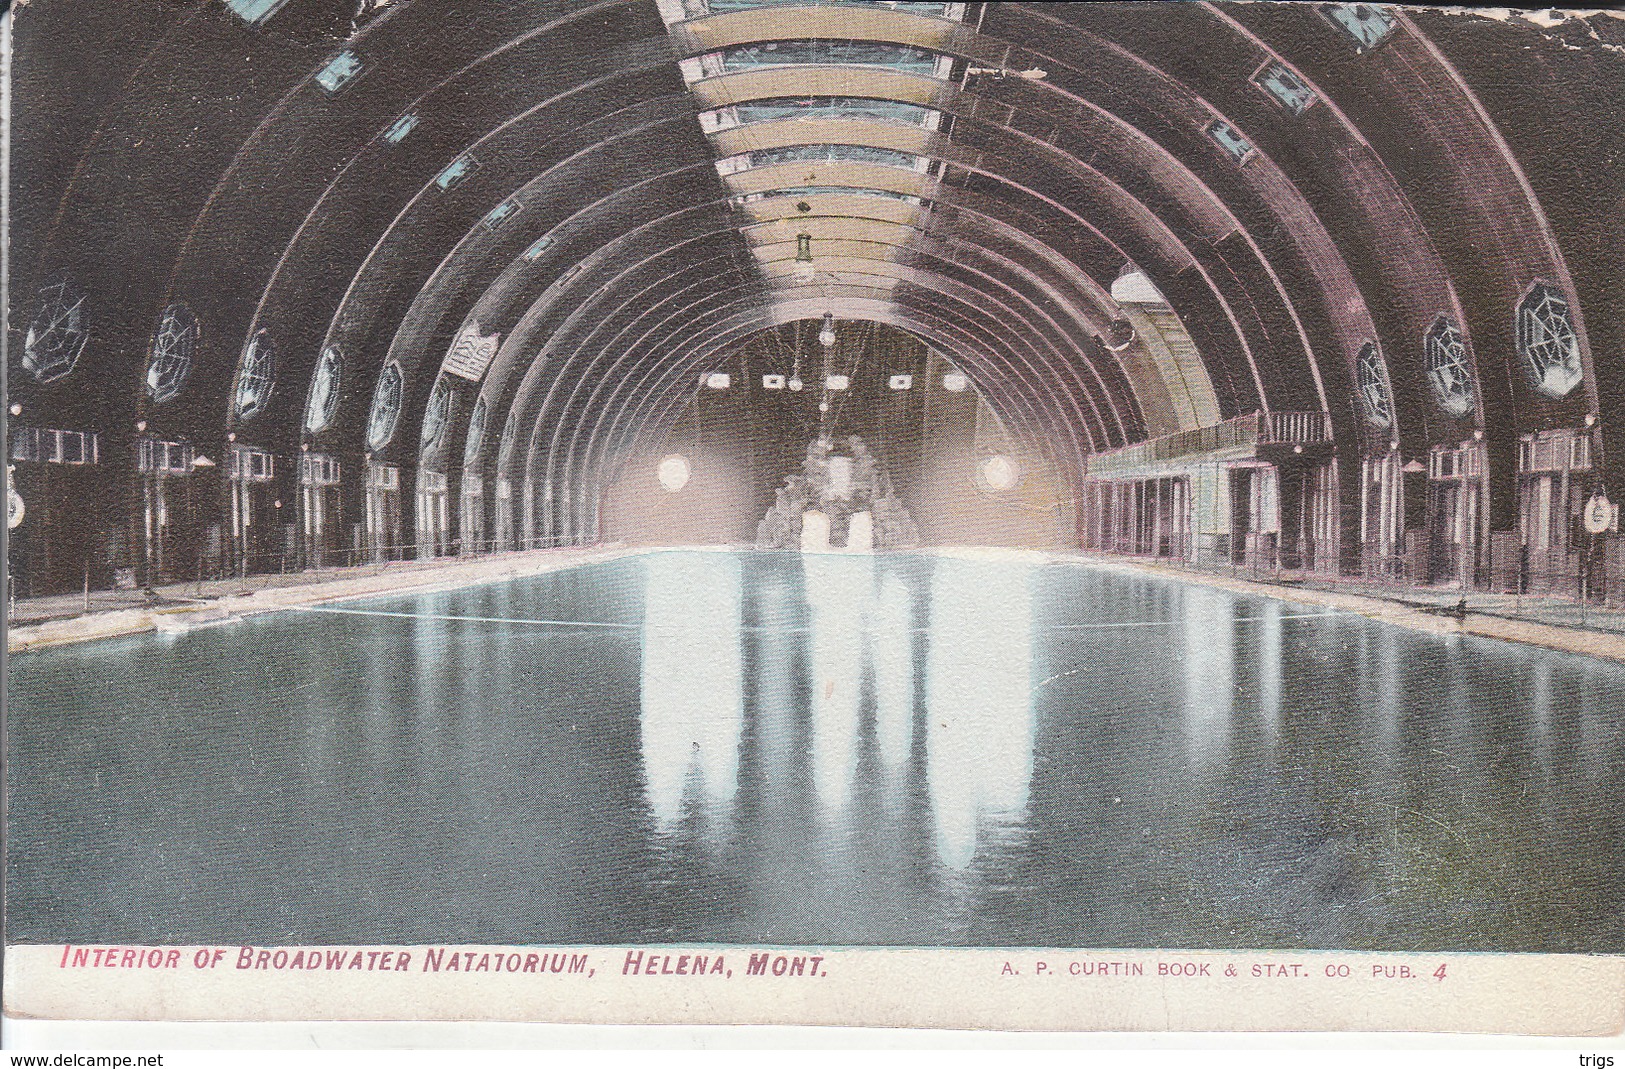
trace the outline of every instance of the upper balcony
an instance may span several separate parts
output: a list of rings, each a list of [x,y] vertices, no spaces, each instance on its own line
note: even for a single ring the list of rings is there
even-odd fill
[[[1253,412],[1212,425],[1163,436],[1113,450],[1096,453],[1088,461],[1086,473],[1089,477],[1126,477],[1199,461],[1232,461],[1257,457],[1262,449],[1279,446],[1294,447],[1329,446],[1332,440],[1330,417],[1324,412]]]

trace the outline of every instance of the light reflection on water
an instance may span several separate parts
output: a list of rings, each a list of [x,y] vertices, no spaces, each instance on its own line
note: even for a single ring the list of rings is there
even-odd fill
[[[719,816],[736,793],[740,735],[743,721],[740,569],[737,559],[719,554],[659,554],[646,559],[642,671],[642,751],[650,805],[657,821],[666,826],[681,817],[683,796],[692,772],[697,772],[705,806]]]
[[[929,790],[935,821],[937,853],[944,863],[959,870],[969,865],[975,853],[979,824],[988,817],[1016,818],[1025,804],[1032,759],[1031,609],[1026,575],[1010,575],[1008,569],[974,562],[956,562],[959,566],[934,570],[931,580],[927,664],[927,757]]]
[[[697,941],[1075,946],[1296,946],[1625,951],[1625,666],[1472,639],[1426,635],[1274,601],[1083,567],[932,557],[665,552],[506,584],[350,603],[408,618],[276,614],[154,642],[139,638],[14,658],[10,694],[10,937],[28,942],[560,942]]]

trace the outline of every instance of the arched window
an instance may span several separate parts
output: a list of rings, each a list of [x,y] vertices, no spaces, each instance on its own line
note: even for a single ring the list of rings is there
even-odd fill
[[[336,347],[328,346],[322,350],[313,378],[307,402],[305,421],[305,431],[314,434],[326,429],[332,423],[337,411],[343,374],[343,362],[341,354]]]
[[[1394,416],[1390,382],[1385,362],[1375,342],[1367,341],[1357,355],[1356,367],[1359,393],[1368,422],[1378,427],[1386,428],[1392,425]]]
[[[1541,282],[1534,285],[1520,303],[1517,310],[1517,346],[1526,371],[1537,391],[1553,398],[1562,398],[1583,381],[1578,338],[1573,327],[1568,302],[1554,286]]]
[[[464,461],[465,466],[473,463],[478,457],[481,449],[487,415],[487,401],[482,397],[477,401],[471,417],[465,446]]]
[[[450,412],[451,400],[451,389],[445,378],[441,377],[436,382],[425,410],[421,433],[422,444],[426,447],[431,447],[437,444],[443,436]]]
[[[65,278],[48,283],[38,291],[35,310],[26,333],[21,363],[42,384],[65,377],[72,371],[88,340],[88,333],[84,310],[84,296],[75,290]]]
[[[247,420],[258,414],[269,400],[275,381],[275,345],[267,331],[262,329],[254,334],[246,347],[239,370],[235,396],[235,409],[238,419]]]
[[[382,449],[392,439],[401,409],[403,390],[403,377],[399,364],[389,363],[381,372],[376,386],[368,424],[368,447],[374,450]]]
[[[195,316],[184,304],[176,303],[165,308],[152,344],[146,379],[147,391],[155,403],[167,402],[179,394],[191,372],[200,329]]]
[[[1427,332],[1424,345],[1429,379],[1440,407],[1453,416],[1463,416],[1472,410],[1474,397],[1472,374],[1464,338],[1458,326],[1447,317],[1441,315]]]

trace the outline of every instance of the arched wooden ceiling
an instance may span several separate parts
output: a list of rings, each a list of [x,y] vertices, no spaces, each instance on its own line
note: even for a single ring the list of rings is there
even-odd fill
[[[1527,428],[1578,424],[1625,384],[1593,354],[1620,351],[1620,316],[1585,317],[1593,298],[1619,300],[1620,272],[1554,225],[1548,205],[1568,169],[1618,154],[1618,144],[1581,145],[1567,162],[1515,150],[1493,113],[1523,104],[1514,87],[1474,85],[1470,47],[1488,31],[1512,35],[1541,70],[1570,62],[1618,80],[1618,55],[1558,47],[1532,27],[1487,29],[1473,16],[1385,8],[1380,42],[1362,46],[1337,17],[1376,18],[1367,4],[796,4],[395,0],[355,27],[318,0],[293,0],[252,24],[223,3],[64,0],[18,12],[19,102],[88,86],[53,133],[20,112],[17,269],[23,301],[58,279],[82,293],[93,340],[70,375],[39,383],[13,369],[13,393],[57,419],[213,442],[229,433],[262,447],[457,469],[464,455],[489,474],[584,501],[636,443],[676,416],[699,371],[752,331],[825,311],[914,331],[969,373],[992,404],[1076,474],[1088,453],[1144,438],[1147,424],[1125,364],[1103,340],[1123,316],[1110,287],[1129,268],[1147,276],[1197,343],[1222,416],[1262,409],[1326,411],[1345,457],[1398,440],[1410,453],[1480,432],[1504,453]],[[1521,374],[1513,306],[1538,281],[1566,296],[1584,369],[1583,387],[1552,398]],[[158,401],[142,385],[162,309],[181,303],[200,323],[192,373],[174,398]],[[498,344],[478,381],[456,378],[450,436],[424,449],[421,416],[457,339],[474,330]],[[1442,316],[1458,328],[1472,372],[1472,402],[1457,416],[1436,401],[1421,339]],[[250,418],[233,404],[238,371],[254,337],[274,340],[276,387]],[[324,349],[343,354],[337,417],[317,432],[305,426],[310,377]],[[1354,361],[1367,342],[1379,347],[1392,393],[1391,421],[1380,426],[1362,405]],[[404,377],[403,412],[387,442],[367,440],[375,383],[390,364]],[[803,100],[809,113],[718,126],[716,109]],[[1298,115],[1258,83],[1275,64],[1314,101]],[[1593,78],[1540,87],[1556,116],[1568,115]],[[831,98],[911,105],[907,119],[832,106]],[[140,22],[111,72],[104,46]],[[482,439],[465,443],[475,404],[486,405]],[[756,62],[801,48],[806,62]],[[739,64],[704,58],[741,48]]]

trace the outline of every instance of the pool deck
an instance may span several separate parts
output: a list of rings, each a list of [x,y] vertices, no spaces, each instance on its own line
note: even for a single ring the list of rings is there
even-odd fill
[[[1102,568],[1198,584],[1239,593],[1252,594],[1358,614],[1374,620],[1429,633],[1471,635],[1625,662],[1625,612],[1589,606],[1554,598],[1528,598],[1440,589],[1374,588],[1357,580],[1341,581],[1322,576],[1310,581],[1287,577],[1280,580],[1253,579],[1137,558],[1084,554],[1050,554],[1051,560],[1070,560]],[[1565,621],[1576,618],[1586,622],[1578,627]]]
[[[153,591],[92,591],[87,612],[83,593],[17,601],[8,620],[7,649],[12,654],[72,643],[156,631],[184,631],[257,614],[355,597],[448,589],[533,575],[650,551],[659,547],[612,545],[509,552],[476,558],[393,562],[358,567],[170,585]],[[1354,579],[1247,578],[1144,559],[1107,555],[946,547],[927,551],[947,556],[993,556],[1086,565],[1329,608],[1416,630],[1440,634],[1466,634],[1625,662],[1625,612],[1589,606],[1558,598],[1524,598],[1448,590],[1373,588]]]
[[[228,622],[242,617],[347,598],[457,588],[555,571],[641,552],[643,547],[612,545],[518,551],[475,558],[393,562],[355,567],[178,584],[155,588],[150,596],[142,591],[92,591],[88,613],[85,594],[72,594],[19,600],[12,609],[7,629],[7,652],[12,654],[78,642],[156,631],[174,632]]]

